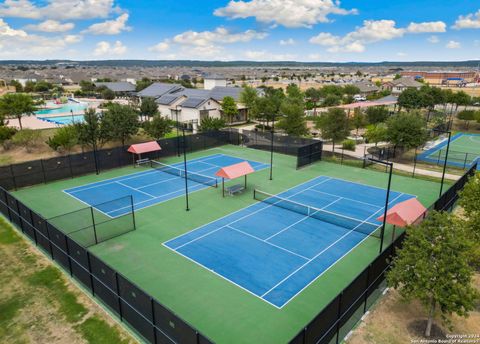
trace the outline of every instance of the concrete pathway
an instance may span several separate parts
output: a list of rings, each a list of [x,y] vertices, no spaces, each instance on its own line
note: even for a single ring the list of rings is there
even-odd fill
[[[344,150],[344,155],[346,155],[358,158],[363,158],[366,151],[369,147],[375,146],[375,144],[357,144],[355,151],[350,151]],[[417,168],[415,170],[415,174],[440,178],[442,177],[442,173],[440,172]],[[394,169],[410,173],[414,173],[413,172],[414,167],[410,165],[399,163],[394,162],[393,165]],[[446,173],[444,178],[451,180],[458,180],[461,176],[453,174]],[[332,144],[325,144],[323,148],[326,151],[332,151]],[[341,152],[341,146],[335,145],[336,152]]]

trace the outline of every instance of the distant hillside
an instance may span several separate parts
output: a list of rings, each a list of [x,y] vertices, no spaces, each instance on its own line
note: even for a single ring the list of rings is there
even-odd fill
[[[45,60],[41,61],[31,60],[0,60],[0,65],[53,65],[61,63],[64,64],[73,64],[81,66],[98,66],[107,67],[111,66],[126,67],[225,67],[279,67],[290,68],[313,67],[454,67],[477,68],[480,64],[480,60],[458,61],[423,61],[401,62],[388,61],[382,62],[348,62],[344,63],[324,62],[307,62],[285,61],[266,62],[244,61],[206,61],[184,60],[108,60],[86,61],[56,60]]]

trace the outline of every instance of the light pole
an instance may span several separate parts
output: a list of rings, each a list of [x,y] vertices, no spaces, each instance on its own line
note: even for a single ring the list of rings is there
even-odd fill
[[[274,135],[275,117],[275,111],[273,114],[273,118],[271,132],[271,152],[270,171],[270,180],[273,180],[273,161],[274,143]]]
[[[176,105],[175,107],[176,121],[176,127],[177,145],[177,155],[179,158],[180,154],[179,139],[179,129],[178,112],[179,112],[178,107],[180,106]]]
[[[75,122],[74,118],[73,109],[71,109],[70,111],[71,113],[72,121],[73,125]]]
[[[377,163],[382,164],[388,167],[389,167],[389,174],[387,190],[385,205],[384,210],[383,223],[382,223],[380,248],[379,253],[382,253],[383,249],[383,244],[385,231],[387,214],[388,211],[389,197],[391,186],[392,175],[393,169],[393,163],[380,160],[372,158],[367,158],[371,161]]]
[[[443,192],[443,187],[448,159],[449,150],[451,139],[451,131],[436,129],[432,130],[435,132],[445,133],[449,135],[448,136],[447,146],[445,158],[443,168],[441,183],[439,197],[441,197]]]
[[[186,207],[186,211],[190,211],[189,206],[188,185],[188,175],[187,168],[186,149],[186,144],[185,129],[186,128],[182,127],[183,148],[184,164],[184,170],[185,176],[184,174],[185,183],[185,187]],[[178,130],[178,125],[177,128]]]

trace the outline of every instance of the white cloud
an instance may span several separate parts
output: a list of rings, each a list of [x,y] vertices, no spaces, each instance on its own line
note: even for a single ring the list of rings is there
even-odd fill
[[[58,21],[49,19],[49,20],[44,21],[35,25],[26,25],[25,29],[34,31],[49,32],[63,32],[71,30],[75,27],[74,23],[62,23]]]
[[[322,55],[321,54],[313,53],[314,54],[309,54],[308,57],[310,60],[318,60],[322,59]]]
[[[365,20],[362,26],[344,36],[336,36],[329,33],[322,32],[310,39],[310,43],[328,47],[327,51],[335,53],[338,52],[362,52],[366,50],[365,45],[377,42],[389,40],[402,37],[407,33],[412,33],[439,32],[442,28],[441,22],[412,23],[406,28],[400,28],[396,27],[396,22],[392,20]]]
[[[168,42],[164,41],[157,44],[156,45],[149,48],[149,51],[156,52],[163,52],[167,51],[170,47],[170,45]]]
[[[400,57],[404,57],[408,55],[407,54],[403,52],[398,52],[396,55]]]
[[[461,48],[461,43],[457,41],[451,40],[446,44],[446,46],[445,47],[449,49],[457,49]]]
[[[283,46],[289,45],[293,45],[297,42],[291,38],[285,40],[281,40],[280,39],[279,44]]]
[[[436,44],[440,42],[439,38],[438,37],[438,36],[433,35],[428,38],[428,42],[433,43],[431,44]]]
[[[480,10],[479,10],[475,13],[471,13],[464,16],[459,16],[454,25],[453,26],[454,29],[480,29]]]
[[[64,37],[64,41],[68,44],[72,44],[77,43],[81,41],[82,41],[83,37],[80,35],[67,35]]]
[[[202,46],[208,46],[216,43],[225,44],[230,44],[240,42],[248,42],[254,39],[264,39],[267,35],[266,33],[249,30],[239,33],[232,33],[224,27],[219,27],[212,31],[206,31],[200,32],[192,31],[188,31],[175,36],[172,40],[175,43],[183,45]]]
[[[5,48],[0,50],[0,58],[17,58],[20,56],[24,59],[33,58],[56,58],[60,52],[64,53],[68,46],[81,40],[81,36],[73,35],[68,35],[61,37],[44,36],[35,34],[29,34],[22,30],[18,30],[11,27],[4,21],[0,18],[0,45]]]
[[[5,0],[0,6],[0,16],[5,17],[12,17],[36,19],[47,18],[60,20],[71,19],[83,19],[104,18],[108,17],[111,13],[118,12],[119,8],[114,5],[114,0],[47,0],[45,5],[41,6],[37,6],[33,1],[27,0]]]
[[[104,22],[91,25],[88,29],[84,30],[83,33],[88,33],[96,35],[115,35],[119,34],[124,31],[130,31],[132,27],[126,26],[129,16],[127,13],[121,15],[116,19],[112,20],[108,20]]]
[[[216,9],[213,13],[217,16],[227,17],[235,19],[253,17],[259,22],[266,23],[271,23],[293,28],[294,27],[311,27],[318,23],[325,23],[331,20],[327,17],[332,14],[340,15],[357,14],[357,9],[347,10],[340,7],[340,1],[336,0],[268,0],[231,0],[226,7]]]
[[[268,52],[264,50],[260,51],[246,51],[244,54],[245,58],[249,60],[263,60],[263,61],[267,60],[272,61],[270,60],[279,61],[287,61],[294,60],[297,56],[298,55],[290,54],[273,54]]]
[[[105,41],[98,42],[95,49],[93,53],[94,56],[116,56],[123,55],[127,51],[127,47],[123,45],[123,43],[122,42],[117,40],[115,43],[111,44],[109,42]]]
[[[18,30],[11,28],[1,17],[0,19],[0,37],[4,36],[15,37],[26,37],[27,35],[28,34],[24,31],[22,30]]]
[[[434,21],[436,22],[410,23],[406,30],[410,33],[431,33],[438,32],[436,33],[446,32],[446,25],[444,22],[440,21]]]

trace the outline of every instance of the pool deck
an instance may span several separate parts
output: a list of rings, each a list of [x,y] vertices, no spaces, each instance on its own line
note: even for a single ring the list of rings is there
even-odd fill
[[[22,127],[25,129],[46,129],[57,128],[61,126],[57,124],[41,120],[34,115],[33,116],[23,117],[22,120]],[[87,99],[79,98],[78,100],[82,102],[89,102],[89,106],[92,107],[97,108],[102,101]],[[20,127],[18,119],[9,119],[7,126],[12,127],[19,129]],[[50,114],[38,115],[41,117],[55,117],[62,116],[71,115],[70,111],[62,114]],[[83,114],[84,111],[78,111],[73,113],[74,115]]]

